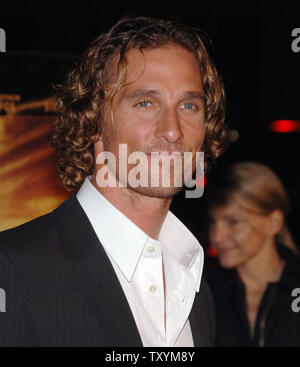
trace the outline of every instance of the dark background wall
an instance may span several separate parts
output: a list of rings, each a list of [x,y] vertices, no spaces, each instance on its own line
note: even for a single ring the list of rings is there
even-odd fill
[[[67,70],[77,57],[98,34],[110,27],[123,15],[175,16],[192,25],[204,29],[213,41],[212,54],[225,82],[228,101],[227,123],[231,129],[237,129],[241,137],[228,150],[220,160],[220,164],[244,160],[256,160],[270,165],[282,178],[292,198],[293,210],[290,221],[298,239],[298,214],[300,197],[299,148],[299,133],[278,134],[268,131],[269,122],[276,119],[293,119],[300,120],[300,102],[299,97],[300,75],[300,52],[294,53],[291,48],[292,38],[291,33],[294,28],[300,28],[300,0],[248,1],[219,1],[215,0],[181,1],[98,1],[68,3],[55,1],[43,2],[24,1],[19,3],[1,3],[0,28],[5,29],[7,40],[7,52],[0,54],[0,93],[21,93],[23,101],[51,96],[52,90],[51,85],[64,79]],[[184,200],[180,194],[173,203],[173,209],[192,229],[200,238],[205,228],[203,200]]]

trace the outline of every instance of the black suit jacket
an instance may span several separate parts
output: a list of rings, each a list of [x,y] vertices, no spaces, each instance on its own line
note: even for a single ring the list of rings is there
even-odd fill
[[[75,194],[73,194],[52,212],[20,226],[0,233],[0,287],[6,291],[6,312],[0,312],[0,346],[106,346],[110,347],[127,346],[143,346],[128,303],[111,264]],[[200,292],[196,296],[190,316],[190,320],[195,346],[212,346],[214,342],[214,333],[215,325],[213,303],[209,289],[202,279]]]

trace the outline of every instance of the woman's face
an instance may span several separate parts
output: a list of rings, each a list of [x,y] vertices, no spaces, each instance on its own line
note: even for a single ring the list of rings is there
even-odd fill
[[[210,211],[210,224],[209,233],[211,245],[215,247],[217,251],[220,264],[224,267],[229,268],[236,267],[243,264],[257,256],[267,244],[274,241],[275,235],[271,227],[272,223],[271,216],[256,214],[246,210],[236,203],[230,203],[223,206],[215,208]]]

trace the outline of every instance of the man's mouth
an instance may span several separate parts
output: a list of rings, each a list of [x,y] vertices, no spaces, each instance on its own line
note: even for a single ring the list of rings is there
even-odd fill
[[[180,157],[180,159],[183,155],[183,154],[177,151],[155,151],[151,152],[147,152],[146,154],[155,158],[155,157],[159,155],[161,157],[166,158],[170,157],[171,158],[176,158]]]

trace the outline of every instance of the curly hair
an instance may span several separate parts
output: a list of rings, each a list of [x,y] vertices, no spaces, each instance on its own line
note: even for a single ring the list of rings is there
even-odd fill
[[[227,145],[227,129],[224,123],[225,113],[225,96],[223,82],[209,56],[204,43],[204,38],[199,30],[180,23],[176,20],[162,19],[155,19],[147,17],[138,17],[134,18],[122,18],[106,33],[102,34],[92,42],[79,61],[69,73],[65,84],[55,86],[56,93],[58,116],[49,135],[50,144],[56,149],[58,176],[67,190],[78,189],[86,177],[94,172],[94,143],[101,133],[104,106],[120,89],[125,81],[127,69],[126,56],[129,50],[135,48],[142,50],[148,48],[155,48],[170,44],[180,45],[194,54],[198,62],[203,81],[205,100],[205,110],[206,132],[204,147],[207,169],[207,160],[211,162],[221,155]]]

